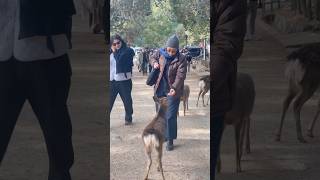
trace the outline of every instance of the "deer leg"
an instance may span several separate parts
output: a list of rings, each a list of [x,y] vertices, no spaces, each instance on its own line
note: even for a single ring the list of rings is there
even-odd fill
[[[205,92],[203,92],[201,96],[202,96],[203,107],[205,107],[204,98]]]
[[[152,146],[148,145],[145,147],[145,151],[148,158],[148,162],[147,166],[144,180],[148,180],[148,176],[152,162],[151,153],[151,147]]]
[[[312,95],[314,91],[311,89],[303,89],[302,94],[301,92],[296,100],[295,100],[293,109],[294,113],[294,117],[296,122],[296,126],[297,136],[298,140],[303,143],[306,143],[305,139],[303,137],[302,133],[301,122],[300,115],[301,109],[304,104]]]
[[[241,124],[239,125],[240,127],[240,134],[239,147],[240,145],[239,149],[240,155],[240,160],[239,158],[240,162],[242,157],[243,151],[243,147],[244,139],[246,132],[246,123],[248,119],[249,118],[244,118],[241,120]]]
[[[249,116],[246,122],[246,130],[245,128],[246,134],[246,153],[250,153],[251,152],[250,145],[250,123],[251,119]]]
[[[291,102],[296,95],[297,94],[293,92],[289,86],[289,92],[285,99],[283,103],[283,107],[282,112],[280,124],[278,131],[276,135],[276,141],[280,141],[281,137],[282,130],[285,117],[287,110]]]
[[[188,96],[187,101],[187,110],[189,110],[188,104],[189,98]]]
[[[217,168],[217,172],[220,173],[222,168],[221,169],[222,165],[221,167],[221,162],[220,149],[218,151],[217,163],[216,168]],[[222,134],[221,137],[221,141],[222,139],[223,134],[225,127],[226,126],[223,126]],[[221,148],[221,145],[218,147]]]
[[[184,115],[185,117],[186,107],[186,99],[184,99],[183,102],[184,111]]]
[[[240,157],[240,136],[241,124],[239,125],[240,124],[234,126],[235,130],[235,141],[236,143],[235,142],[236,146],[236,172],[241,172]]]
[[[313,138],[314,137],[313,130],[316,120],[317,120],[320,113],[320,101],[319,99],[318,104],[317,111],[315,116],[314,117],[313,121],[310,123],[307,134],[308,136]]]
[[[158,155],[158,160],[157,158],[158,162],[158,166],[157,170],[161,172],[162,176],[162,179],[165,180],[165,179],[162,166],[162,145],[160,145],[157,149],[156,147]]]
[[[196,105],[198,108],[198,104],[201,93],[202,95],[202,90],[199,91],[197,102]]]
[[[209,90],[210,89],[205,89],[203,93],[202,100],[203,100],[203,104],[205,107],[204,102],[204,97]]]

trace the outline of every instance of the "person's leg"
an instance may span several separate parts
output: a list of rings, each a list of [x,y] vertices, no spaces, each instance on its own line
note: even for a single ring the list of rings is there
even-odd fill
[[[110,87],[109,85],[110,89],[110,96],[109,100],[110,98],[109,106],[110,104],[109,110],[109,114],[111,113],[113,106],[119,91],[119,89],[117,85],[117,82],[115,81],[110,81]]]
[[[132,98],[131,94],[132,90],[132,81],[131,79],[129,80],[119,82],[119,93],[122,100],[124,104],[125,110],[125,121],[130,123],[132,122],[133,106]]]
[[[5,62],[0,62],[0,120],[0,167],[6,151],[14,128],[18,117],[23,105],[25,101],[24,91],[17,77],[17,71],[15,64],[12,59]]]
[[[255,2],[251,2],[250,5],[251,3],[250,18],[250,31],[252,38],[255,34],[255,23],[257,14],[257,10],[258,6],[257,1]]]
[[[217,115],[213,115],[213,119],[212,117],[211,123],[215,123],[213,125],[213,130],[210,134],[210,137],[212,145],[211,147],[213,148],[212,153],[212,163],[211,163],[213,168],[214,166],[213,173],[213,180],[215,179],[215,175],[217,163],[218,157],[219,156],[220,144],[222,136],[224,123],[224,114],[221,114]]]
[[[166,116],[167,120],[166,137],[167,140],[168,138],[168,143],[167,150],[172,150],[173,148],[173,140],[177,138],[177,113],[179,109],[180,99],[180,97],[168,96],[168,107]]]
[[[74,155],[72,143],[72,126],[67,106],[67,102],[71,80],[71,68],[69,60],[67,56],[63,56],[52,60],[25,63],[25,67],[28,71],[31,80],[27,97],[38,119],[45,138],[49,159],[49,175],[48,180],[71,180],[70,169],[74,161]]]
[[[246,21],[247,28],[246,31],[245,40],[251,40],[252,36],[251,35],[252,30],[251,27],[251,21],[250,21],[252,18],[252,6],[250,1],[247,5],[247,12],[246,16],[247,14]]]

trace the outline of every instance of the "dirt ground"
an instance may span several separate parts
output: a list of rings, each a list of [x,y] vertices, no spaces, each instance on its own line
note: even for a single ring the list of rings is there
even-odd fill
[[[279,126],[282,106],[282,102],[286,94],[287,88],[287,82],[284,77],[284,68],[287,51],[274,37],[269,35],[269,31],[261,27],[258,22],[257,36],[262,38],[261,41],[253,41],[245,43],[244,53],[239,62],[239,71],[248,73],[253,76],[256,87],[256,100],[253,114],[252,115],[251,135],[252,143],[251,141],[252,153],[243,155],[242,166],[243,172],[239,173],[235,173],[235,148],[234,131],[232,127],[228,127],[223,135],[221,151],[222,165],[222,173],[216,177],[219,180],[271,180],[315,180],[319,179],[320,171],[320,133],[317,131],[320,127],[320,122],[315,125],[315,138],[312,139],[305,136],[308,143],[304,144],[300,143],[296,137],[295,122],[292,115],[292,107],[290,106],[284,123],[284,127],[281,142],[274,141],[276,131]],[[304,106],[301,115],[303,131],[305,133],[310,122],[315,114],[319,95],[315,94]]]
[[[146,166],[146,162],[141,135],[144,128],[147,124],[155,116],[155,106],[152,98],[153,92],[153,88],[145,84],[147,77],[137,72],[133,73],[133,90],[132,94],[133,98],[134,113],[132,126],[124,126],[124,110],[122,102],[119,96],[118,97],[111,115],[110,123],[111,127],[110,134],[110,156],[111,154],[110,174],[112,180],[136,180],[143,179]],[[175,149],[169,152],[164,149],[163,160],[163,167],[165,176],[167,180],[206,180],[210,179],[210,167],[209,163],[210,153],[210,137],[209,106],[203,107],[202,106],[196,107],[196,101],[198,90],[198,77],[195,72],[187,76],[185,84],[189,85],[191,90],[189,102],[189,109],[186,113],[186,116],[183,116],[183,104],[180,105],[180,117],[178,117],[178,139],[174,141]],[[161,173],[157,172],[156,167],[156,163],[153,163],[149,177],[151,180],[161,179]]]
[[[106,80],[106,58],[104,52],[104,39],[103,35],[94,35],[90,33],[87,26],[88,22],[74,17],[73,40],[73,48],[70,52],[70,57],[73,71],[71,87],[68,104],[73,126],[73,141],[75,156],[75,162],[71,171],[73,179],[78,180],[106,180],[108,167],[106,160],[108,150],[107,146],[109,139],[106,134],[105,123],[105,114],[107,101]],[[48,159],[43,136],[37,120],[28,103],[26,103],[22,111],[10,142],[9,147],[0,168],[0,180],[43,180],[47,179],[48,171]]]

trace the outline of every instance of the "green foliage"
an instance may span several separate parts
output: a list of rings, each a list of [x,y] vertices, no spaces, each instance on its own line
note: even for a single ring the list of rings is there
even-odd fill
[[[192,43],[196,44],[203,39],[209,37],[209,0],[193,0],[189,1],[185,0],[153,0],[149,1],[141,0],[113,0],[111,3],[111,34],[118,33],[125,37],[130,43],[134,43],[134,45],[148,47],[162,47],[165,43],[168,37],[175,34],[180,38],[180,46],[185,46],[185,35],[188,35],[188,44]],[[138,6],[133,6],[133,4],[137,4],[142,3]]]

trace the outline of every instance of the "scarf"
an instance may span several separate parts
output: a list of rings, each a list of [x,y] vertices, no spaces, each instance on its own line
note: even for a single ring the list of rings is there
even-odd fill
[[[164,58],[165,56],[165,58],[167,62],[167,63],[172,61],[176,58],[179,53],[179,51],[177,48],[177,52],[174,56],[170,56],[167,52],[165,48],[160,48],[160,53]]]

